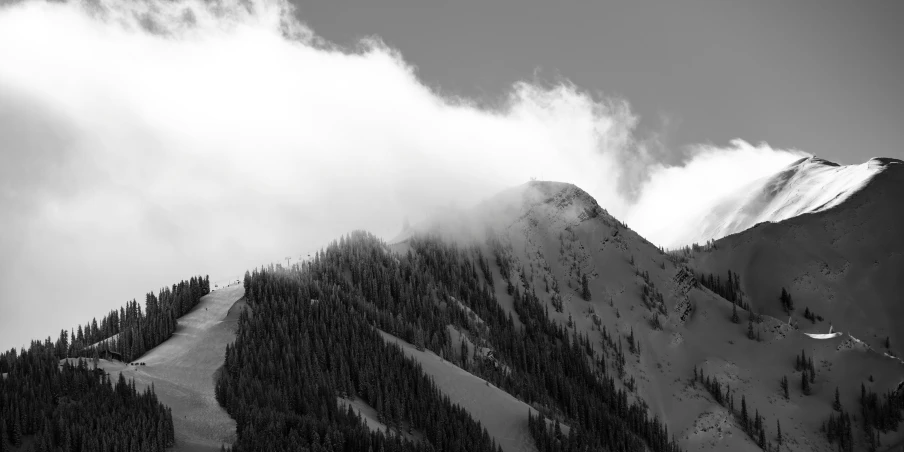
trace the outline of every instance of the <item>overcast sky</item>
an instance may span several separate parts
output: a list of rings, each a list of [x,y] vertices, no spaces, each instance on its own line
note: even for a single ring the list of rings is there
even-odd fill
[[[20,346],[85,322],[161,286],[195,274],[208,274],[215,280],[240,275],[247,268],[306,253],[351,230],[364,228],[388,239],[400,230],[404,216],[416,221],[451,206],[467,207],[502,189],[536,177],[571,182],[590,192],[602,206],[643,234],[663,223],[689,228],[722,195],[810,153],[849,164],[877,155],[901,157],[901,107],[899,38],[894,29],[902,14],[881,3],[848,12],[823,2],[809,10],[789,10],[757,1],[743,8],[722,1],[706,5],[683,2],[565,5],[560,8],[466,1],[397,3],[321,2],[291,6],[279,0],[223,0],[213,7],[195,0],[131,2],[96,0],[84,3],[0,2],[0,263],[0,347]],[[655,243],[668,244],[668,236],[646,234]]]
[[[443,91],[487,100],[503,96],[513,82],[538,76],[544,80],[568,79],[584,89],[625,97],[643,120],[641,126],[661,132],[670,150],[700,143],[723,145],[738,137],[754,142],[765,141],[775,147],[800,149],[840,163],[858,163],[874,156],[904,158],[904,22],[904,1],[796,0],[642,0],[608,1],[589,0],[553,2],[538,0],[360,0],[322,1],[294,0],[304,21],[323,37],[337,43],[351,44],[364,35],[378,35],[389,45],[400,50],[424,82]]]

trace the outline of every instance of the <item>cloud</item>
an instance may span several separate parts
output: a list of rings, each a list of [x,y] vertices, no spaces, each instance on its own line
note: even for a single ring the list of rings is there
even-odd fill
[[[736,184],[794,160],[790,153],[735,142],[729,149],[698,148],[683,166],[666,166],[649,150],[652,140],[635,132],[639,119],[624,100],[595,97],[571,84],[516,83],[504,103],[488,108],[479,100],[445,98],[425,86],[402,56],[376,39],[362,41],[356,49],[341,49],[319,38],[295,17],[289,4],[278,0],[158,1],[89,0],[65,3],[28,1],[0,6],[0,174],[0,310],[0,346],[20,345],[32,337],[58,334],[61,328],[84,322],[147,291],[197,273],[226,278],[253,266],[316,249],[341,234],[362,227],[387,238],[399,231],[405,215],[416,221],[452,204],[466,206],[532,177],[573,182],[594,195],[601,205],[642,232],[689,218],[677,202],[707,200],[720,184]]]

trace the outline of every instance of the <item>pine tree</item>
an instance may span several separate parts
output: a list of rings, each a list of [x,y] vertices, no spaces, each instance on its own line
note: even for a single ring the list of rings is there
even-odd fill
[[[582,296],[584,300],[589,301],[591,300],[591,294],[588,285],[587,275],[583,273],[582,278]]]
[[[890,349],[890,337],[887,336],[885,340],[884,345],[886,349]]]
[[[781,427],[779,418],[778,420],[777,418],[777,442],[780,446],[783,442],[783,439]]]
[[[787,376],[783,376],[781,380],[781,387],[783,391],[784,398],[787,400],[789,399],[789,382]]]
[[[18,411],[13,414],[13,419],[11,423],[11,427],[9,435],[10,441],[12,445],[17,447],[21,446],[22,442],[22,434],[20,422],[18,416]]]
[[[737,304],[733,303],[732,315],[731,320],[733,323],[737,324],[741,321],[740,320],[737,310]]]
[[[807,374],[807,370],[806,369],[802,371],[801,376],[801,387],[802,391],[805,395],[809,395],[810,393],[810,379],[809,379]]]
[[[842,406],[840,400],[839,388],[836,386],[834,402],[833,403],[833,408],[834,410],[839,412],[842,410]]]
[[[748,330],[747,335],[748,339],[753,340],[757,337],[755,335],[754,333],[752,320],[748,320]]]
[[[746,397],[742,394],[741,405],[741,421],[742,427],[746,430],[748,430],[748,414],[747,410]]]

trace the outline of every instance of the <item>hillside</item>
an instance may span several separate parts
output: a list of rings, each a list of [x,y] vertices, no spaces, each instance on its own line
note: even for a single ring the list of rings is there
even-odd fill
[[[894,279],[877,277],[900,268],[900,239],[893,235],[900,219],[889,207],[902,182],[899,168],[891,165],[835,207],[731,235],[696,253],[667,254],[611,216],[588,194],[572,184],[536,181],[504,191],[476,206],[407,229],[389,244],[361,230],[344,236],[291,267],[272,265],[247,272],[240,286],[233,278],[202,297],[198,291],[158,297],[167,310],[190,306],[182,317],[157,327],[173,335],[129,363],[98,360],[113,379],[133,380],[137,391],[153,387],[160,402],[170,408],[176,450],[271,450],[290,449],[500,451],[624,450],[628,451],[769,450],[797,451],[876,450],[903,442],[904,365],[862,331],[892,331],[900,305],[879,290],[895,291]],[[839,256],[858,250],[857,260],[842,277],[856,275],[867,256],[882,261],[865,281],[839,281],[836,295],[858,284],[875,285],[874,298],[857,306],[865,320],[859,323],[848,299],[820,306],[798,284],[767,285],[829,252]],[[64,333],[49,353],[93,352],[109,343],[117,350],[134,350],[157,311],[154,294],[148,294],[150,310],[145,316],[133,301],[98,327],[107,340],[81,339],[67,347]],[[777,297],[784,285],[794,297],[795,321],[790,325]],[[788,236],[759,233],[782,228],[793,232]],[[756,259],[771,251],[778,264]],[[813,323],[800,313],[806,307],[814,314]],[[824,235],[848,230],[831,241]],[[763,240],[782,237],[775,246]]]
[[[695,225],[683,225],[684,235],[675,238],[668,246],[682,246],[694,243],[703,243],[743,231],[763,222],[777,222],[800,215],[825,211],[841,204],[889,171],[895,172],[901,162],[895,159],[875,158],[858,165],[840,165],[814,156],[798,160],[776,174],[756,180],[736,191],[725,195],[723,199],[712,208],[710,212]]]
[[[219,451],[222,445],[232,443],[235,439],[235,423],[219,405],[214,396],[214,383],[216,374],[223,365],[226,345],[234,340],[236,323],[240,312],[245,308],[242,299],[244,288],[240,285],[232,285],[215,290],[201,298],[200,303],[191,311],[179,319],[176,330],[171,338],[130,363],[100,359],[99,366],[115,380],[121,374],[128,381],[133,379],[137,388],[142,390],[153,385],[158,399],[172,410],[175,435],[174,451]]]
[[[904,375],[902,364],[873,351],[849,346],[854,342],[847,336],[819,342],[773,318],[768,310],[762,320],[742,309],[739,324],[731,323],[732,304],[694,281],[691,270],[675,263],[659,249],[610,216],[586,192],[566,183],[533,182],[493,197],[475,209],[419,226],[398,239],[394,248],[403,252],[407,237],[430,232],[460,243],[479,243],[488,254],[496,247],[497,262],[508,269],[508,279],[495,268],[497,302],[515,316],[512,298],[504,289],[506,278],[519,287],[532,287],[546,306],[551,319],[577,333],[589,335],[597,356],[613,356],[601,330],[628,346],[632,331],[640,350],[625,361],[626,372],[617,384],[634,391],[650,408],[650,412],[661,417],[685,449],[756,450],[756,438],[747,437],[738,419],[739,399],[744,396],[751,411],[758,410],[766,419],[766,441],[776,444],[776,421],[780,422],[786,436],[798,438],[785,444],[789,450],[832,450],[820,428],[831,412],[834,387],[840,387],[844,406],[856,406],[855,394],[862,381],[879,394],[894,388]],[[691,384],[694,367],[719,380],[723,393],[728,385],[735,403],[733,416],[698,384]],[[805,350],[819,364],[809,396],[802,396],[799,388],[802,373],[794,368],[795,357]],[[780,396],[779,380],[786,375],[791,382],[790,401]],[[743,268],[731,267],[740,274],[745,293],[750,282]],[[751,327],[761,341],[747,339],[748,321],[752,317]],[[586,275],[590,301],[583,299],[583,279]],[[756,300],[756,294],[749,294],[744,300]]]
[[[904,354],[904,287],[904,211],[901,207],[904,194],[904,163],[890,159],[874,159],[866,164],[878,172],[855,191],[816,212],[792,217],[780,222],[763,224],[716,241],[714,249],[694,253],[690,263],[698,272],[723,274],[729,269],[741,275],[742,288],[755,308],[786,321],[789,317],[778,300],[783,287],[793,296],[794,308],[793,317],[803,331],[826,333],[832,324],[835,331],[846,332],[879,351]],[[814,324],[803,317],[807,308],[825,320]],[[892,348],[884,348],[887,337]]]

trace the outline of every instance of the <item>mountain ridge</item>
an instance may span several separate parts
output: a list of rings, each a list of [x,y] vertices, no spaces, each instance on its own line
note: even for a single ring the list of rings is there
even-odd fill
[[[904,162],[891,158],[873,158],[857,165],[842,165],[816,157],[806,157],[796,161],[774,174],[754,181],[734,192],[727,195],[713,207],[709,214],[702,218],[700,230],[685,233],[676,239],[672,245],[688,245],[720,238],[752,228],[761,223],[781,221],[801,215],[819,212],[839,206],[855,194],[869,189],[875,180],[883,178],[890,172],[895,173],[904,170]]]

